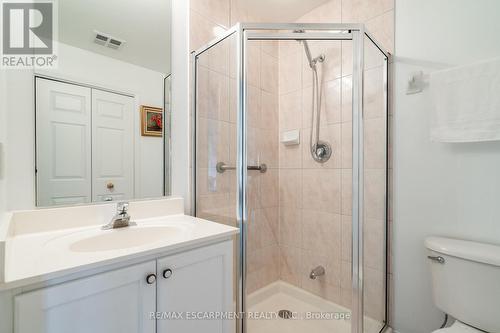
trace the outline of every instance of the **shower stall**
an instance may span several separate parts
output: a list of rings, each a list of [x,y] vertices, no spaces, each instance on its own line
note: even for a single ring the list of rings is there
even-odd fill
[[[240,23],[192,54],[192,129],[195,136],[193,147],[193,208],[196,216],[239,227],[240,233],[235,242],[235,311],[245,313],[236,320],[236,330],[243,333],[292,332],[330,332],[377,333],[387,328],[388,308],[388,76],[388,54],[361,24],[246,24]]]

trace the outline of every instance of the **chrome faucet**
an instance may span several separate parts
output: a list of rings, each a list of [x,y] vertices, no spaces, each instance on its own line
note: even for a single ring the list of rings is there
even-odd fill
[[[119,202],[117,205],[117,213],[115,214],[110,222],[102,227],[103,230],[113,229],[131,226],[136,224],[132,222],[130,222],[130,216],[128,213],[128,209],[129,203],[127,202]]]
[[[325,268],[322,266],[317,266],[317,267],[311,270],[310,275],[309,274],[310,279],[315,280],[319,277],[325,275]]]

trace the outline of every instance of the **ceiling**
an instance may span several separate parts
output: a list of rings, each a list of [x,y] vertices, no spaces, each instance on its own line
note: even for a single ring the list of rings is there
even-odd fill
[[[59,2],[59,40],[64,43],[96,53],[164,73],[170,73],[170,34],[171,0],[64,0]],[[94,43],[95,31],[110,35],[115,38],[126,41],[117,51]]]
[[[64,43],[99,54],[164,73],[170,73],[171,15],[171,0],[64,0],[59,2],[59,40]],[[241,8],[247,11],[251,17],[258,17],[261,21],[274,22],[292,22],[308,12],[330,0],[235,0]],[[125,42],[117,51],[94,43],[95,31],[109,35]]]
[[[293,22],[303,15],[315,8],[329,1],[330,0],[236,0],[241,7],[247,10],[251,17],[258,17],[264,21],[269,22]]]

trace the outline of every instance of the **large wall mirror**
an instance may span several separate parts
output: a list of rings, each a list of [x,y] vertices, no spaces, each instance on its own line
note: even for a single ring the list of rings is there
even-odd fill
[[[33,70],[35,117],[35,200],[38,207],[161,197],[170,194],[170,100],[171,0],[153,0],[146,3],[127,0],[65,0],[57,2],[58,9],[57,68]]]

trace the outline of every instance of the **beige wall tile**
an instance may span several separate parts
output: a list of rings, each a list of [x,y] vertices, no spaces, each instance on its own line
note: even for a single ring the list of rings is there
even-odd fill
[[[280,246],[280,279],[296,286],[301,286],[301,252],[300,248],[285,246]]]
[[[302,54],[298,52],[294,53],[291,53],[285,56],[280,57],[279,70],[279,90],[281,94],[283,94],[299,90],[301,87],[301,80],[302,76],[301,69],[301,58]]]
[[[220,73],[226,75],[224,76],[229,76],[230,64],[230,54],[231,38],[227,38],[217,44],[207,51],[208,53],[208,58],[209,62],[208,67],[212,70]]]
[[[261,89],[254,86],[249,85],[247,90],[248,94],[247,109],[248,110],[247,117],[247,123],[249,127],[256,128],[260,128],[261,122]],[[255,142],[251,142],[248,144],[255,144]]]
[[[342,112],[341,118],[342,122],[351,122],[352,120],[352,76],[346,76],[342,78],[342,94],[341,92],[342,100],[342,104],[341,108]]]
[[[269,40],[265,40],[267,41],[261,41],[262,51],[264,53],[273,57],[277,59],[279,58],[279,41]]]
[[[342,225],[341,223],[342,233],[342,246],[341,253],[342,251],[341,257],[342,261],[350,262],[352,259],[352,216],[342,215],[341,217]]]
[[[246,10],[239,5],[239,1],[237,0],[230,0],[231,14],[231,26],[234,26],[236,23],[241,22],[248,22],[248,14]],[[204,0],[200,0],[198,1],[202,1]]]
[[[364,299],[365,313],[372,318],[378,320],[383,320],[384,316],[385,306],[384,308],[385,298],[384,292],[385,288],[384,279],[385,272],[365,267],[364,272]]]
[[[303,232],[302,243],[302,248],[310,251],[328,259],[336,259],[335,261],[340,262],[341,256],[341,216],[338,214],[333,214],[322,212],[315,210],[309,210],[305,207],[302,214],[302,228]]]
[[[364,86],[363,98],[364,108],[364,115],[365,119],[376,118],[381,118],[385,116],[385,109],[384,78],[383,67],[375,67],[364,72],[364,79],[365,77]]]
[[[295,169],[284,169],[280,171],[280,180],[279,184],[280,188],[280,206],[283,207],[302,208],[302,174],[301,170]]]
[[[374,119],[366,119],[364,123],[364,167],[367,169],[372,169],[377,168],[382,169],[386,167],[386,122],[384,118],[376,118]]]
[[[297,90],[290,93],[280,95],[279,110],[279,126],[280,130],[286,130],[297,129],[301,128],[301,106],[302,94],[301,90]]]
[[[352,41],[343,41],[341,42],[342,54],[342,76],[345,76],[352,75],[353,68],[353,64]]]
[[[310,23],[324,23],[341,22],[341,10],[342,0],[332,0],[314,9],[297,20],[297,22]]]
[[[384,220],[366,219],[364,225],[364,263],[365,267],[373,268],[382,271],[384,266],[385,256],[384,231],[385,229]]]
[[[197,13],[215,23],[224,27],[229,28],[230,18],[230,1],[226,0],[190,0],[190,8]]]
[[[279,203],[279,173],[278,169],[268,169],[266,173],[260,174],[260,206],[268,208],[274,207],[275,210],[278,211]],[[253,172],[258,172],[257,170]]]
[[[278,138],[276,130],[260,129],[259,132],[259,140],[260,158],[258,162],[266,164],[268,168],[278,168],[279,164],[279,155]]]
[[[253,211],[254,213],[257,209],[261,208],[260,203],[260,179],[259,175],[253,174],[248,174],[247,179],[247,203],[249,211]]]
[[[247,83],[252,86],[260,88],[261,86],[261,46],[260,41],[253,40],[247,43]]]
[[[313,50],[317,50],[312,54],[314,55],[325,54],[325,60],[319,67],[324,81],[327,82],[341,77],[341,65],[342,61],[341,52],[341,41],[330,41],[326,42],[322,41],[318,41],[313,43]]]
[[[198,171],[197,191],[198,195],[204,196],[205,195],[225,193],[229,193],[231,181],[230,180],[230,175],[226,174],[227,173],[222,174],[217,172],[215,168],[207,169],[209,168],[198,168],[197,173]]]
[[[302,45],[296,41],[280,41],[279,44],[279,52],[280,64],[281,66],[281,61],[288,57],[290,54],[302,52]]]
[[[348,308],[351,308],[352,304],[352,263],[343,261],[341,263],[341,297],[340,304]]]
[[[260,128],[274,130],[278,136],[279,116],[279,98],[277,93],[270,93],[262,90],[261,99],[261,121]]]
[[[301,247],[302,243],[302,210],[296,208],[284,207],[280,207],[280,240],[279,242],[281,246]]]
[[[325,82],[323,87],[321,111],[321,125],[340,123],[341,121],[341,79],[337,79],[331,81]],[[311,86],[303,89],[302,100],[302,128],[310,128],[312,124],[312,112],[313,98],[312,94],[313,90]],[[315,98],[314,102],[315,106],[317,102]]]
[[[197,160],[199,167],[214,169],[219,161],[227,161],[229,157],[229,123],[200,117],[198,121],[199,131],[198,135],[200,136]]]
[[[287,146],[283,144],[279,143],[279,166],[281,169],[286,168],[302,168],[302,146],[308,144],[308,138],[304,136],[304,132],[302,129],[300,132],[300,138],[301,142],[299,145],[295,145]]]
[[[345,122],[347,123],[342,123],[341,128],[341,148],[342,168],[352,168],[352,122]]]
[[[342,198],[341,196],[342,204],[342,214],[345,215],[352,215],[352,169],[342,169],[342,181],[341,185],[342,189]]]
[[[278,93],[279,75],[279,64],[278,59],[267,54],[263,52],[261,59],[261,86],[263,90],[269,92],[274,93]]]
[[[385,198],[386,176],[386,169],[365,169],[364,188],[364,192],[365,218],[370,218],[374,219],[383,220],[385,215]]]
[[[190,9],[190,50],[192,51],[196,50],[215,38],[214,28],[218,26],[216,23],[210,21],[206,18],[198,13]]]
[[[386,49],[391,53],[394,53],[394,10],[391,10],[381,15],[376,17],[375,17],[366,22],[367,29],[371,32],[377,41]]]
[[[303,185],[302,206],[305,209],[309,209],[339,214],[341,209],[341,171],[338,169],[304,169],[302,180]]]
[[[342,0],[342,22],[349,23],[364,22],[371,18],[381,15],[389,10],[394,9],[394,0]]]

